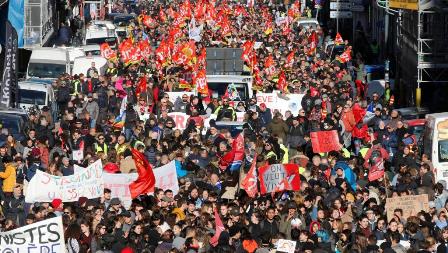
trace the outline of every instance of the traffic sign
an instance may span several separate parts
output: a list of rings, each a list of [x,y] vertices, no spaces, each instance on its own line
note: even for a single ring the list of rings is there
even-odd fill
[[[349,2],[330,2],[330,9],[333,10],[350,10],[351,8],[351,3]]]
[[[337,18],[341,19],[348,18],[352,18],[352,12],[350,11],[330,11],[330,18]]]

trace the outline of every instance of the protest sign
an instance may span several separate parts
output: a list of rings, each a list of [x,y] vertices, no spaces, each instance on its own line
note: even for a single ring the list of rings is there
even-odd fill
[[[297,164],[274,164],[260,167],[258,171],[259,172],[260,190],[261,194],[264,194],[272,192],[277,192],[285,190],[293,190],[295,191],[300,189],[300,180],[299,169]]]
[[[279,239],[277,245],[277,252],[282,252],[293,253],[295,252],[296,244],[297,242],[295,241],[283,239]]]
[[[284,116],[286,111],[291,111],[292,114],[298,116],[299,111],[302,107],[301,102],[305,94],[290,94],[279,96],[278,91],[273,93],[256,93],[257,99],[257,103],[259,106],[262,102],[273,112],[276,110],[280,112]]]
[[[0,252],[9,253],[36,252],[65,252],[64,231],[62,221],[62,217],[56,217],[54,218],[48,219],[9,231],[0,233]]]
[[[331,130],[333,131],[323,131],[311,132],[310,135],[311,140],[314,154],[315,153],[323,153],[331,151],[336,151],[340,150],[342,146],[339,142],[339,139],[338,134],[336,130]]]
[[[72,154],[73,156],[73,160],[76,161],[82,161],[84,158],[84,154],[82,149],[78,150],[73,150]]]
[[[44,172],[37,170],[35,175],[30,181],[28,185],[28,190],[25,196],[25,201],[28,203],[41,202],[51,202],[53,199],[58,198],[65,202],[78,201],[79,197],[86,197],[90,199],[101,197],[104,191],[103,172],[101,160],[99,160],[84,169],[80,173],[69,176],[54,176]]]
[[[103,173],[104,184],[104,188],[107,188],[111,190],[111,196],[112,198],[116,197],[120,199],[124,207],[128,208],[131,206],[132,200],[131,195],[129,189],[129,184],[136,180],[138,178],[138,174],[136,173],[123,174],[119,174]]]
[[[410,195],[398,197],[388,198],[386,200],[386,206],[387,218],[389,222],[394,216],[394,210],[399,209],[403,209],[403,219],[406,219],[411,216],[415,215],[422,210],[427,212],[429,211],[428,196],[427,194],[423,194],[419,195]]]

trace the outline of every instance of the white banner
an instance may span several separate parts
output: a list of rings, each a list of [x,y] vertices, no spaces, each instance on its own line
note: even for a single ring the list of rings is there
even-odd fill
[[[156,181],[155,186],[156,187],[165,190],[169,189],[173,191],[174,195],[176,195],[179,191],[178,179],[177,174],[176,168],[175,161],[171,161],[171,162],[163,166],[153,169]]]
[[[138,174],[136,173],[123,174],[119,174],[103,173],[104,184],[104,188],[107,188],[111,190],[111,194],[112,198],[116,197],[120,199],[124,207],[128,209],[132,205],[132,200],[129,188],[129,185],[138,178]]]
[[[294,116],[297,116],[301,108],[301,102],[305,94],[290,94],[286,95],[287,100],[280,96],[276,93],[256,93],[258,106],[262,103],[266,104],[267,108],[271,108],[270,109],[273,115],[275,110],[279,111],[284,117],[286,111],[291,111]]]
[[[0,232],[0,253],[13,253],[32,252],[47,253],[66,252],[64,240],[64,231],[62,221],[62,217],[55,217],[16,229],[6,232]]]
[[[25,199],[26,203],[43,202],[51,202],[53,199],[58,198],[65,202],[78,201],[79,197],[86,197],[90,199],[101,197],[103,194],[104,189],[103,176],[103,170],[101,160],[98,160],[86,168],[80,173],[69,176],[54,176],[41,171],[37,169],[36,173],[29,183]]]
[[[175,128],[178,129],[183,130],[186,128],[187,124],[187,122],[190,116],[184,113],[178,112],[174,112],[167,114],[174,119],[175,123]],[[216,119],[216,116],[212,114],[210,118],[204,119],[204,126],[205,128],[209,128],[210,124],[209,124],[211,119]],[[238,122],[242,122],[244,119],[244,112],[236,112],[237,120]]]

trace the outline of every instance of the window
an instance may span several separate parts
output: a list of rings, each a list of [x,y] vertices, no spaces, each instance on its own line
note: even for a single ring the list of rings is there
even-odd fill
[[[446,162],[448,162],[448,140],[440,140],[438,143],[438,148],[439,152],[438,157],[439,155],[439,163]]]
[[[19,92],[19,103],[24,104],[41,105],[45,105],[46,99],[46,92],[41,91],[31,90],[20,89]]]
[[[216,83],[210,82],[212,83],[208,83],[208,87],[212,92],[212,97],[215,98],[222,98],[226,93],[227,87],[229,86],[230,82],[224,82]],[[244,101],[248,99],[248,96],[247,83],[233,83],[234,86],[237,92],[236,97],[237,98],[233,100],[241,101]]]
[[[28,70],[28,74],[30,77],[45,78],[58,78],[58,77],[66,72],[66,66],[62,64],[37,63],[29,63]]]

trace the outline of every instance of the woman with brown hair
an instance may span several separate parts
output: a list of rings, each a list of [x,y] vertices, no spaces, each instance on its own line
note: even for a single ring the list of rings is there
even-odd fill
[[[59,170],[57,164],[55,162],[51,162],[48,166],[48,167],[45,172],[51,175],[56,176],[63,176],[63,175]]]
[[[67,228],[64,235],[66,242],[66,249],[68,253],[79,253],[86,252],[82,249],[80,240],[81,236],[81,227],[76,223],[71,223]]]

